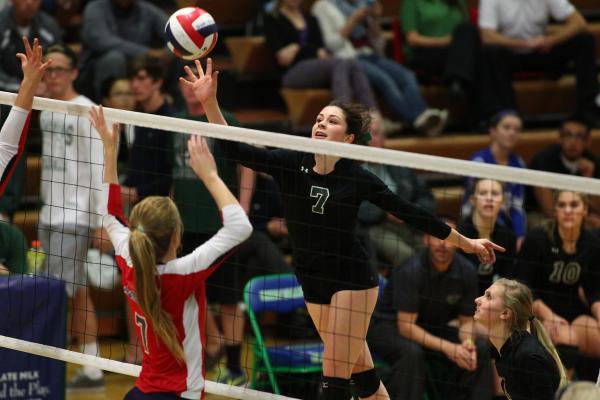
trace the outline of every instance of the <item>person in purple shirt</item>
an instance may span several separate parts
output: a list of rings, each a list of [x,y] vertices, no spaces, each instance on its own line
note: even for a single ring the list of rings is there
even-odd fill
[[[491,120],[489,131],[492,141],[489,147],[479,150],[469,158],[473,161],[522,168],[526,168],[526,163],[513,151],[519,139],[519,135],[522,129],[522,120],[515,110],[503,110],[494,115]],[[517,248],[520,247],[526,232],[526,215],[524,207],[525,199],[525,187],[521,184],[506,182],[505,187],[505,204],[503,212],[499,215],[499,219],[507,226],[511,226],[517,238]],[[474,178],[467,178],[465,185],[465,193],[462,208],[462,215],[469,215],[472,211],[472,205],[469,199],[474,182]]]

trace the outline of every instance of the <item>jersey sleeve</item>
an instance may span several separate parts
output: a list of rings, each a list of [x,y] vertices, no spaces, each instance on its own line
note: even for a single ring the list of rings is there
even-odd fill
[[[23,151],[28,130],[29,123],[32,113],[19,107],[13,106],[0,132],[0,196],[3,192],[16,167],[20,157]]]
[[[282,175],[286,160],[291,154],[296,154],[294,152],[278,149],[274,150],[252,146],[242,143],[220,139],[219,143],[226,156],[233,162],[237,162],[246,167],[258,172],[264,172],[274,177],[278,180]]]
[[[582,285],[590,307],[596,302],[600,301],[600,260],[595,256],[589,258],[590,264],[587,269],[586,275],[582,280]],[[588,250],[589,254],[594,254],[594,255],[600,254],[600,239],[588,233],[587,238],[589,242],[590,249]]]
[[[481,0],[479,4],[478,15],[478,20],[479,28],[484,29],[489,29],[497,31],[499,28],[498,11],[499,13],[499,2],[496,0]]]
[[[440,239],[444,239],[448,237],[451,231],[450,227],[427,210],[417,205],[404,200],[396,195],[375,175],[363,169],[361,175],[358,179],[359,190],[364,200],[366,200],[376,205],[400,219],[404,221],[413,227]]]
[[[100,209],[102,221],[102,225],[107,231],[110,240],[115,250],[115,256],[125,258],[127,266],[131,265],[128,246],[130,231],[126,220],[122,211],[120,186],[116,184],[103,184],[101,197],[100,201],[101,205]],[[121,267],[121,263],[117,264]]]
[[[163,266],[159,271],[160,274],[168,274],[185,275],[187,279],[183,280],[184,292],[188,292],[197,287],[198,283],[205,280],[225,259],[233,248],[247,239],[252,232],[252,227],[244,210],[238,205],[230,205],[222,208],[223,226],[217,233],[191,253],[185,256],[172,261]]]

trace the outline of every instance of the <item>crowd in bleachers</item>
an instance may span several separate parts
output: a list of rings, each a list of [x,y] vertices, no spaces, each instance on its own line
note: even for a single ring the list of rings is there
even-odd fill
[[[275,90],[328,89],[331,99],[357,101],[372,109],[371,146],[385,147],[387,134],[402,131],[426,142],[436,140],[453,120],[462,119],[468,130],[487,127],[491,143],[471,156],[473,161],[600,179],[600,155],[592,145],[593,130],[600,116],[595,40],[583,16],[568,0],[480,0],[477,8],[463,0],[398,0],[382,5],[380,0],[256,1],[254,33],[262,34],[266,45],[276,78]],[[529,284],[534,294],[536,315],[548,330],[571,377],[583,357],[600,359],[600,238],[600,197],[490,180],[467,180],[464,184],[461,212],[446,218],[470,237],[485,237],[507,248],[494,265],[482,263],[441,241],[408,228],[402,221],[369,203],[360,206],[358,231],[372,258],[373,267],[390,278],[372,321],[368,342],[392,370],[388,387],[392,399],[422,399],[430,380],[436,381],[444,399],[472,398],[485,400],[501,394],[484,328],[468,345],[464,332],[473,329],[474,300],[499,277],[517,278]],[[185,86],[177,83],[185,65],[165,48],[163,33],[168,14],[185,2],[130,0],[0,0],[0,90],[16,92],[22,79],[21,65],[15,54],[22,51],[21,37],[38,38],[52,62],[37,94],[49,98],[206,122],[205,110]],[[27,244],[39,239],[47,254],[48,269],[62,269],[62,254],[83,263],[91,237],[93,246],[110,253],[103,231],[90,215],[99,214],[88,190],[98,185],[101,150],[93,149],[94,133],[86,119],[60,116],[46,111],[37,116],[40,135],[29,144],[0,202],[0,274],[31,272],[26,261]],[[275,184],[268,175],[257,174],[224,157],[211,139],[210,143],[222,177],[253,221],[256,230],[233,259],[209,279],[208,300],[219,307],[207,317],[207,358],[216,360],[225,353],[227,373],[219,376],[220,381],[237,385],[246,382],[240,356],[244,332],[244,311],[240,305],[243,288],[250,276],[291,271],[286,240],[288,234]],[[221,222],[212,198],[188,168],[187,135],[147,128],[123,126],[120,154],[123,202],[131,206],[151,195],[172,196],[180,211],[185,228],[181,246],[186,254],[219,230]],[[524,125],[512,79],[556,77],[566,72],[575,74],[576,86],[570,86],[573,114],[556,123],[557,141],[542,149],[527,164],[515,150]],[[399,197],[435,212],[437,201],[424,178],[407,168],[366,163],[362,166],[377,176]],[[88,291],[85,276],[69,277],[74,310],[87,310],[72,320],[96,320]],[[102,372],[87,367],[70,384],[76,388],[103,386]],[[74,336],[85,353],[98,353],[93,323]],[[430,102],[421,85],[430,82],[444,85],[452,102]],[[24,183],[37,186],[33,161],[41,152],[41,190],[28,199]],[[139,347],[130,321],[127,362],[139,362]],[[69,151],[90,156],[78,165],[66,165]],[[84,185],[88,191],[68,192],[65,183]],[[242,125],[232,113],[223,113],[230,126]],[[475,354],[476,364],[464,364],[461,353]],[[456,102],[464,104],[467,113],[453,115]],[[24,224],[16,215],[25,208],[30,215]],[[395,39],[391,45],[386,32],[395,25]],[[253,90],[260,90],[265,81],[256,77]],[[87,132],[87,144],[72,139]],[[397,15],[384,14],[392,2]]]

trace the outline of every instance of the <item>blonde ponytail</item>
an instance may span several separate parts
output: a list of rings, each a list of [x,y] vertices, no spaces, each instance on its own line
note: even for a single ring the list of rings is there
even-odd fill
[[[568,384],[568,379],[566,374],[566,370],[554,345],[551,340],[550,336],[542,324],[537,318],[533,317],[530,321],[530,330],[532,335],[535,336],[552,357],[555,361],[560,375],[560,381],[559,388],[563,387]]]
[[[130,219],[132,231],[129,242],[129,249],[134,269],[137,301],[142,311],[148,319],[154,332],[162,341],[177,360],[185,362],[185,356],[181,345],[178,340],[176,328],[171,317],[162,307],[160,281],[157,272],[156,265],[164,256],[169,248],[172,236],[181,232],[181,221],[177,210],[173,202],[169,198],[153,196],[145,199],[133,208]]]

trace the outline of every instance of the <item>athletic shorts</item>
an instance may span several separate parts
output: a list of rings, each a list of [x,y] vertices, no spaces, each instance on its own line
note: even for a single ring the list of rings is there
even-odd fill
[[[124,400],[176,400],[183,399],[176,394],[169,392],[157,392],[145,393],[136,387],[135,387],[129,391],[124,398]]]
[[[335,272],[337,271],[312,271],[298,267],[296,269],[296,276],[302,288],[306,302],[318,304],[330,304],[332,296],[339,291],[348,290],[364,290],[379,286],[378,276],[374,269],[367,265],[362,265]]]
[[[243,289],[245,282],[245,272],[242,267],[236,261],[235,252],[213,272],[206,281],[206,296],[209,304],[220,304],[233,305],[242,301],[243,297]],[[192,252],[199,246],[211,238],[213,234],[195,233],[191,232],[187,233],[184,232],[182,243],[183,256]]]
[[[44,269],[41,271],[35,271],[35,275],[42,275],[55,277],[64,281],[67,293],[69,297],[73,297],[76,290],[87,286],[87,281],[86,260],[90,242],[90,229],[87,227],[71,225],[51,227],[46,225],[40,225],[38,229],[38,235],[43,250],[46,254],[44,262]]]

